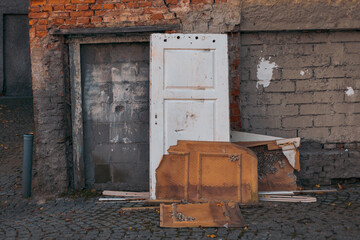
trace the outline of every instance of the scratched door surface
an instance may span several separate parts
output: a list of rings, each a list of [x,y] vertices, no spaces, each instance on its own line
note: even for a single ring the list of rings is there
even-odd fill
[[[156,180],[155,171],[163,155],[171,145],[176,145],[178,140],[225,141],[229,141],[229,107],[228,72],[227,36],[219,34],[152,34],[151,39],[151,51],[150,108],[150,186],[151,198],[156,198],[155,193]]]
[[[93,44],[81,45],[81,65],[83,100],[84,158],[85,162],[85,182],[87,187],[94,187],[98,189],[146,191],[149,187],[149,99],[149,43],[118,43],[116,44]]]

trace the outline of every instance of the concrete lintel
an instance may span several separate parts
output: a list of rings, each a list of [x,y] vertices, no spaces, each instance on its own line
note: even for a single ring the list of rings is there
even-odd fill
[[[131,33],[152,32],[163,32],[173,30],[177,30],[181,29],[179,24],[175,24],[171,25],[167,25],[147,26],[121,27],[101,28],[87,28],[65,29],[56,29],[49,32],[53,35],[85,35],[106,34],[116,34]]]

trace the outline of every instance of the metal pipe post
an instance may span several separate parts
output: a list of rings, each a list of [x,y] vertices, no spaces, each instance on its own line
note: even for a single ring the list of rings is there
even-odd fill
[[[23,193],[23,197],[27,198],[31,196],[31,192],[32,172],[32,164],[33,144],[33,138],[34,138],[33,134],[25,134],[24,137],[24,149],[23,166],[22,181]]]

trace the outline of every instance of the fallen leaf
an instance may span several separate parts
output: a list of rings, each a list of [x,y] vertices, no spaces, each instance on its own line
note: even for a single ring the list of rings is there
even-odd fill
[[[332,206],[336,206],[336,204],[334,203],[329,204]]]
[[[132,227],[129,227],[129,230],[132,230]]]
[[[211,234],[210,237],[211,238],[216,238],[216,235],[215,234]]]
[[[314,186],[318,187],[316,188],[320,188],[320,185],[318,184]]]
[[[338,188],[341,190],[345,189],[343,187],[343,186],[338,183]]]
[[[349,201],[348,206],[351,206],[351,202],[350,203]]]
[[[40,210],[43,210],[43,207],[40,207]]]

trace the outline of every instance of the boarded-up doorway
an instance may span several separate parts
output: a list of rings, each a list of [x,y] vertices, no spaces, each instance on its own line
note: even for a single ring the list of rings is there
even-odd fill
[[[83,151],[85,174],[85,186],[100,189],[143,191],[149,190],[149,43],[132,43],[84,44],[80,46],[81,66],[81,79],[83,123]]]
[[[6,96],[32,96],[32,88],[30,64],[30,55],[29,32],[29,20],[27,15],[4,15],[4,83],[3,89],[0,88],[0,92]]]

